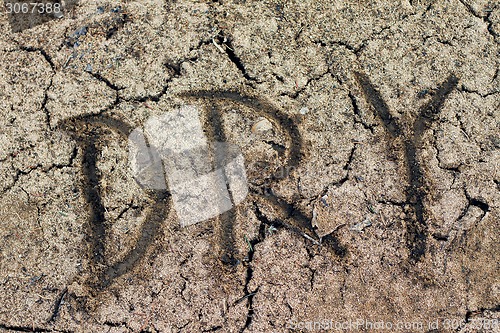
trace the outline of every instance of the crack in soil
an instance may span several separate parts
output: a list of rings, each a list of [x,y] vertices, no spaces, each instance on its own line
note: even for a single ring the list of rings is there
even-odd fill
[[[495,91],[491,91],[487,93],[483,94],[476,90],[472,90],[466,87],[462,84],[459,88],[458,90],[462,92],[468,93],[475,94],[483,98],[484,98],[500,93],[500,90]],[[494,81],[494,80],[495,79],[491,80]]]
[[[320,80],[327,75],[330,74],[330,69],[327,69],[326,71],[320,74],[307,79],[307,80],[303,87],[299,89],[292,93],[288,92],[281,93],[280,96],[287,96],[293,99],[297,99],[301,93],[305,91],[312,82],[315,82]]]
[[[45,120],[49,129],[52,130],[51,123],[50,125],[51,116],[49,111],[46,106],[48,99],[48,92],[52,87],[53,83],[53,79],[56,73],[55,65],[52,59],[48,53],[44,49],[24,46],[19,45],[20,50],[22,50],[31,53],[33,52],[41,54],[45,60],[49,65],[52,71],[52,76],[51,74],[49,85],[45,88],[44,93],[44,97],[42,102],[41,109],[45,114]]]
[[[44,98],[42,102],[41,108],[42,110],[45,114],[45,121],[50,131],[51,129],[52,131],[51,120],[51,116],[50,112],[47,108],[48,96],[48,91],[52,88],[53,84],[53,80],[55,73],[55,71],[50,80],[50,82],[48,86],[45,90],[44,94]]]
[[[253,276],[252,262],[255,251],[255,246],[260,243],[265,239],[266,235],[265,228],[266,224],[262,221],[266,220],[265,218],[261,219],[263,215],[258,212],[258,207],[254,204],[255,209],[255,213],[257,217],[261,222],[259,226],[259,231],[257,237],[249,241],[249,248],[247,256],[247,268],[244,289],[244,294],[246,295],[242,297],[247,299],[247,306],[248,310],[245,323],[240,332],[244,332],[252,323],[254,311],[253,306],[253,300],[254,296],[258,293],[259,287],[252,291],[250,291],[248,287],[251,280]]]
[[[349,51],[353,53],[357,58],[361,52],[366,48],[368,42],[374,39],[380,35],[385,31],[391,29],[391,26],[386,26],[377,31],[373,32],[368,38],[364,39],[360,42],[358,46],[354,46],[345,41],[339,40],[335,41],[331,41],[325,42],[321,40],[313,40],[312,42],[320,45],[324,47],[331,45],[341,46],[345,48]]]
[[[55,301],[53,313],[48,321],[48,323],[53,322],[57,319],[58,315],[59,315],[60,309],[64,301],[64,299],[68,291],[66,287],[56,299]]]
[[[115,92],[119,92],[119,91],[124,89],[124,87],[121,87],[117,86],[110,81],[99,73],[90,71],[87,71],[90,75],[99,81],[104,83],[107,87],[115,91]]]
[[[475,315],[484,314],[484,312],[500,312],[500,304],[497,305],[490,308],[481,308],[477,310],[468,310],[466,316],[466,322],[469,322],[471,317]]]
[[[59,164],[55,163],[46,168],[43,168],[43,165],[39,163],[39,164],[33,166],[29,166],[27,171],[22,170],[20,169],[16,169],[16,172],[13,178],[13,183],[5,188],[1,193],[3,195],[12,189],[17,183],[22,176],[29,175],[32,171],[37,170],[42,170],[42,172],[46,173],[54,169],[62,169],[66,167],[72,167],[77,154],[76,146],[73,150],[68,163],[66,164]],[[11,158],[15,157],[12,153]],[[33,146],[29,148],[33,148]]]
[[[487,203],[487,202],[482,199],[476,198],[471,197],[468,193],[464,187],[464,191],[466,198],[468,201],[467,207],[465,208],[465,212],[462,217],[463,217],[472,206],[477,207],[483,211],[482,215],[480,219],[480,221],[483,219],[490,210],[490,206]]]
[[[120,219],[131,209],[137,209],[141,206],[135,205],[133,203],[133,199],[128,203],[127,203],[125,208],[120,211],[120,212],[115,219],[115,221],[119,220]]]
[[[39,52],[44,58],[50,66],[53,72],[55,72],[55,66],[53,61],[49,54],[43,49],[41,48],[36,48],[28,46],[23,46],[19,45],[20,49],[27,52]]]
[[[348,92],[348,96],[351,102],[352,108],[353,106],[354,116],[354,124],[358,123],[362,124],[363,128],[368,129],[373,135],[374,131],[374,125],[370,125],[366,123],[366,122],[363,118],[356,100],[356,97],[350,92]]]
[[[224,46],[224,50],[229,59],[237,68],[241,73],[246,80],[261,83],[258,79],[248,74],[248,72],[240,57],[236,55],[234,46],[233,46],[231,36],[227,37],[221,30],[216,37],[218,43]]]
[[[170,63],[168,62],[164,64],[166,68],[173,72],[173,76],[168,79],[162,89],[159,93],[140,97],[137,96],[132,98],[126,99],[122,99],[128,102],[138,102],[143,103],[149,101],[158,102],[168,91],[170,87],[170,83],[176,78],[182,77],[181,67],[184,62],[191,61],[198,61],[198,56],[192,57],[183,59],[176,63]],[[195,50],[200,48],[206,43],[200,42],[199,46],[191,50]]]
[[[24,326],[10,325],[0,324],[0,329],[9,330],[19,332],[48,332],[69,333],[73,333],[73,331],[67,330],[48,329],[40,327],[32,326]]]
[[[102,324],[104,325],[115,328],[121,328],[123,327],[130,331],[133,331],[132,328],[129,327],[127,322],[116,322],[106,321]]]
[[[464,320],[462,321],[462,325],[458,325],[458,326],[455,330],[455,332],[460,332],[464,328],[463,325],[465,325],[471,322],[471,319],[475,316],[485,315],[483,314],[486,312],[491,312],[495,313],[500,311],[500,304],[490,308],[481,308],[477,310],[472,310],[466,309],[466,312]]]
[[[487,25],[487,29],[488,33],[492,36],[494,41],[497,43],[500,43],[497,41],[498,35],[498,33],[493,30],[493,22],[490,17],[492,12],[497,7],[495,6],[492,8],[488,8],[488,14],[486,15],[481,15],[475,11],[473,7],[468,3],[464,0],[459,0],[460,3],[465,7],[470,14],[477,18],[479,18]]]

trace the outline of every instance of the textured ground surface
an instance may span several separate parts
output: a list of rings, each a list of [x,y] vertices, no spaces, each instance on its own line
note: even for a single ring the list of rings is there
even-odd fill
[[[6,13],[0,17],[0,331],[39,332],[308,332],[305,322],[331,320],[332,326],[361,321],[422,325],[399,330],[409,332],[497,332],[500,313],[500,74],[500,5],[494,1],[469,0],[437,1],[261,1],[229,0],[209,2],[167,1],[81,1],[67,17],[13,33]],[[189,103],[200,108],[207,136],[214,141],[228,141],[242,147],[251,193],[237,208],[215,219],[181,229],[168,192],[143,190],[128,170],[127,134],[151,118]]]

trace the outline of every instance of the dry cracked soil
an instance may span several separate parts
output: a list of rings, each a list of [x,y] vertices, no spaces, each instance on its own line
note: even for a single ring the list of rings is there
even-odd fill
[[[2,1],[0,49],[0,332],[308,332],[313,331],[500,332],[500,234],[500,2],[476,0],[330,1],[296,0],[134,1],[82,0],[65,6],[61,17],[46,17],[31,26],[7,10],[14,1]],[[245,164],[249,192],[244,200],[217,216],[182,228],[171,190],[142,187],[131,171],[128,136],[150,120],[188,105],[196,107],[206,140],[228,142],[239,147]]]

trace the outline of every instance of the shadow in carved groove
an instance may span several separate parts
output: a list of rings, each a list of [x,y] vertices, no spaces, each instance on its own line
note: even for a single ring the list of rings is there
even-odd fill
[[[105,129],[113,130],[126,140],[134,127],[114,117],[103,115],[87,115],[67,119],[58,126],[70,134],[82,150],[82,171],[84,178],[83,190],[90,209],[90,231],[88,240],[91,246],[90,259],[95,270],[99,267],[106,267],[104,239],[106,235],[105,210],[101,197],[100,178],[96,163],[100,154],[99,145],[100,138],[105,135]],[[282,170],[291,170],[299,165],[301,158],[302,141],[298,128],[292,119],[269,104],[259,99],[245,96],[235,92],[221,92],[200,91],[192,93],[184,94],[183,97],[208,100],[209,110],[208,118],[211,126],[207,131],[213,141],[225,142],[227,138],[224,129],[221,113],[215,102],[228,101],[243,104],[274,123],[285,135],[289,143],[287,154]],[[111,284],[113,280],[130,271],[146,253],[158,232],[162,223],[166,218],[172,205],[169,190],[156,190],[144,189],[153,203],[141,227],[139,238],[122,260],[94,273],[97,280],[94,284],[97,289],[102,289]],[[249,194],[259,200],[264,200],[282,213],[283,219],[270,221],[264,215],[255,201],[256,215],[262,223],[289,230],[306,238],[317,244],[321,242],[311,224],[311,218],[302,212],[293,204],[273,194],[270,188],[251,187]],[[236,217],[236,207],[218,216],[221,239],[221,259],[225,264],[234,265],[238,263],[233,228]],[[324,243],[332,247],[337,255],[344,256],[346,251],[338,242],[334,235],[323,236]],[[271,176],[270,182],[284,178],[282,174],[278,176]]]
[[[410,253],[410,259],[417,262],[425,254],[426,248],[428,229],[425,217],[425,210],[423,202],[426,192],[423,179],[423,175],[418,157],[418,150],[423,144],[422,139],[424,132],[429,126],[435,116],[439,114],[447,97],[457,85],[458,79],[453,75],[449,76],[447,80],[439,86],[431,100],[419,110],[417,117],[413,124],[413,133],[403,133],[401,127],[391,115],[388,107],[378,92],[365,74],[357,72],[355,75],[358,83],[361,87],[366,99],[371,105],[378,116],[382,121],[391,138],[402,138],[405,149],[405,154],[409,184],[407,191],[406,202],[412,206],[415,217],[407,217],[406,229],[406,244]]]

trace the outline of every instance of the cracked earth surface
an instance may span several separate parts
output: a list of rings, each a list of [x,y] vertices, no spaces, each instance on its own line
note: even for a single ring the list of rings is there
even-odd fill
[[[365,2],[293,1],[171,1],[80,1],[68,17],[13,34],[6,13],[1,13],[0,70],[0,332],[303,332],[298,323],[322,320],[423,323],[423,327],[407,328],[406,332],[497,332],[500,328],[481,325],[498,321],[500,314],[500,149],[500,4],[481,0]],[[198,106],[208,138],[238,144],[245,158],[250,191],[246,200],[218,218],[181,228],[167,192],[143,190],[128,170],[127,134],[150,119],[186,104]],[[272,129],[254,130],[266,118]]]

